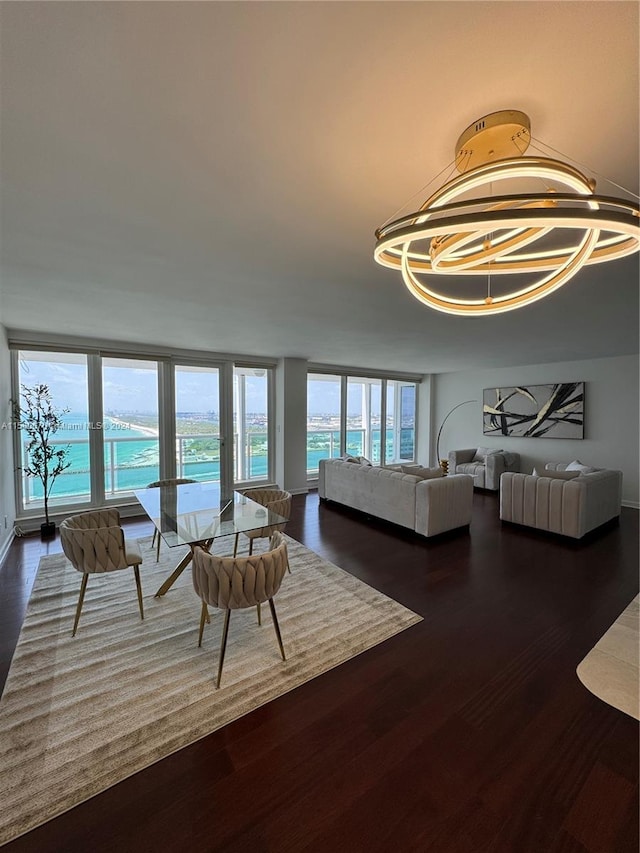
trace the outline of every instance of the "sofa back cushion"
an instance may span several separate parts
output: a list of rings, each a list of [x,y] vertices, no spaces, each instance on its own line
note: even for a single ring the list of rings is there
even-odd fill
[[[418,466],[414,466],[402,465],[401,468],[402,473],[412,475],[420,478],[421,479],[432,479],[444,476],[444,472],[441,467],[429,468]]]
[[[577,470],[558,470],[544,469],[539,471],[535,467],[533,471],[533,476],[540,477],[546,477],[554,479],[571,480],[580,476],[581,472]]]
[[[502,449],[494,449],[486,447],[478,447],[473,458],[472,462],[480,462],[485,463],[487,455],[502,452]]]
[[[593,467],[584,465],[578,460],[574,460],[566,466],[565,471],[577,471],[582,474],[589,474],[594,473],[600,469]]]

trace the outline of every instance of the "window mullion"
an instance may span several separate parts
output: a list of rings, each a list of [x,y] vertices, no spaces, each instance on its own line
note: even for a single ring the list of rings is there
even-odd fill
[[[88,409],[89,427],[88,431],[91,502],[92,506],[102,506],[105,502],[105,467],[104,463],[105,449],[105,433],[103,428],[104,422],[102,391],[102,357],[96,354],[88,354],[87,359]],[[113,448],[109,449],[113,452]]]
[[[175,365],[168,361],[160,360],[158,364],[158,411],[159,449],[159,470],[161,479],[176,477],[176,406],[175,383]]]
[[[387,464],[386,443],[386,414],[387,392],[387,380],[382,378],[380,395],[381,393],[380,410],[380,465],[383,466]]]
[[[341,396],[340,403],[340,456],[344,456],[346,453],[347,441],[346,443],[347,421],[347,401],[348,397],[347,392],[347,385],[348,377],[344,374],[341,378],[341,387],[340,392]]]

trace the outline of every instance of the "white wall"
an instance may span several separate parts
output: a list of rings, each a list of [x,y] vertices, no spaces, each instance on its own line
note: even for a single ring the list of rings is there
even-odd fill
[[[460,401],[475,399],[477,403],[461,407],[449,419],[444,427],[440,442],[440,453],[444,458],[449,450],[482,446],[507,449],[521,453],[521,471],[531,472],[534,466],[552,461],[569,462],[577,458],[584,464],[623,470],[623,504],[640,507],[639,480],[639,359],[636,355],[622,357],[439,374],[434,377],[433,390],[435,409],[435,425],[431,447],[431,463],[436,465],[435,440],[437,429],[449,410]],[[485,388],[571,381],[585,381],[585,440],[484,437],[482,431],[482,393]]]
[[[293,494],[306,493],[308,489],[306,465],[307,411],[307,360],[298,358],[284,358],[279,361],[276,370],[276,481],[280,488],[288,490]]]
[[[434,411],[432,405],[432,396],[434,385],[434,377],[430,373],[423,376],[418,387],[417,424],[416,435],[416,459],[422,466],[429,467],[431,456],[430,450],[431,444],[431,437],[435,434]]]
[[[13,466],[12,430],[6,429],[0,429],[0,562],[3,557],[12,537],[13,526],[15,519],[15,502]],[[11,393],[10,372],[10,355],[7,343],[6,329],[0,325],[0,424],[8,424],[12,419],[9,401]]]

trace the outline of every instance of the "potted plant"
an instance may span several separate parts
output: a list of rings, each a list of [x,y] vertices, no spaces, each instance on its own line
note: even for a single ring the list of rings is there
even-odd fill
[[[54,406],[49,387],[45,384],[38,384],[33,386],[21,385],[20,401],[12,400],[13,415],[21,430],[25,431],[29,437],[26,446],[26,465],[17,467],[27,475],[39,479],[43,487],[45,521],[41,526],[41,538],[49,538],[55,535],[55,523],[49,520],[49,497],[57,477],[72,464],[68,459],[69,446],[57,450],[52,443],[52,438],[63,425],[61,415],[69,411],[68,407],[62,410]]]

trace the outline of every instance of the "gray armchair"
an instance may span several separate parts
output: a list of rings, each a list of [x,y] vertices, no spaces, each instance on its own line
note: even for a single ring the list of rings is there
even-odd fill
[[[501,520],[579,539],[587,533],[619,516],[621,511],[623,474],[620,470],[592,468],[575,463],[568,466],[563,463],[548,463],[543,470],[535,470],[533,474],[507,473],[502,479],[500,493],[500,516]]]
[[[475,487],[489,490],[498,491],[500,486],[500,477],[505,472],[518,472],[520,467],[520,457],[518,453],[501,450],[493,450],[489,448],[474,448],[450,451],[448,457],[448,474],[467,474],[473,477]]]

